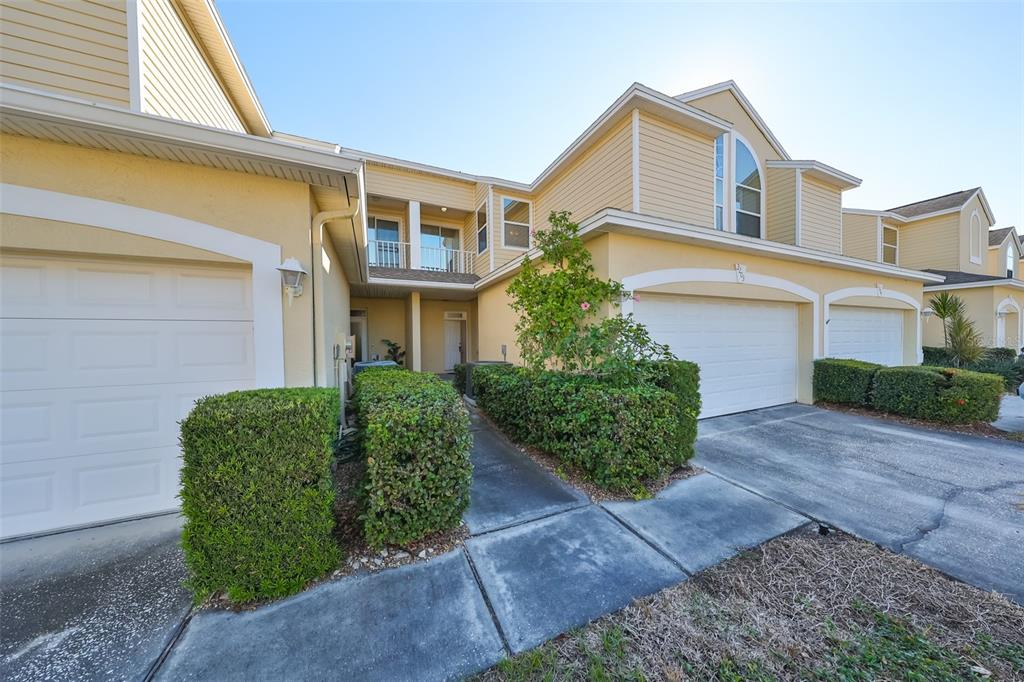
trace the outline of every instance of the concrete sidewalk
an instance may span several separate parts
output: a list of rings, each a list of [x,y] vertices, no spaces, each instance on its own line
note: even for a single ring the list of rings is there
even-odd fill
[[[687,579],[690,574],[806,523],[808,519],[707,474],[676,482],[652,501],[596,505],[539,467],[478,418],[473,419],[475,474],[467,520],[471,534],[464,547],[425,563],[328,582],[293,597],[248,612],[205,611],[195,614],[158,673],[158,679],[281,680],[327,678],[370,680],[436,680],[461,678],[624,606],[631,601]]]

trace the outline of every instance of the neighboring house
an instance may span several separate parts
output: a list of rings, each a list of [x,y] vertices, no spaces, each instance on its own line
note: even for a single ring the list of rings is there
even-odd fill
[[[854,209],[843,209],[844,252],[853,256],[923,270],[944,277],[944,281],[926,283],[923,294],[926,309],[932,296],[939,291],[953,291],[965,301],[968,313],[981,333],[985,345],[1020,349],[1024,336],[1024,317],[1021,313],[1024,290],[1019,264],[1022,254],[1020,238],[1013,227],[992,229],[995,219],[981,188],[974,188],[881,211]],[[926,315],[923,327],[923,344],[931,346],[943,346],[942,322]]]
[[[0,0],[0,115],[2,303],[2,453],[0,535],[10,537],[173,509],[178,485],[177,423],[200,395],[255,386],[337,385],[335,346],[353,334],[359,361],[383,355],[385,338],[404,344],[410,368],[440,373],[467,359],[519,359],[506,287],[552,210],[569,210],[580,224],[598,274],[620,280],[639,297],[622,305],[681,357],[700,363],[705,417],[811,398],[812,360],[824,356],[856,357],[891,364],[919,362],[922,290],[944,278],[882,254],[850,255],[842,213],[842,193],[860,180],[817,161],[793,160],[732,81],[674,97],[634,84],[530,184],[461,173],[272,131],[210,0],[109,0],[63,5]],[[309,273],[300,296],[285,291],[276,267],[296,258]]]

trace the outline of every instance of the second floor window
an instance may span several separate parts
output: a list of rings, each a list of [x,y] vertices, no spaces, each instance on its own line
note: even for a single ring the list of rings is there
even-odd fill
[[[887,226],[883,226],[882,235],[882,262],[895,265],[898,265],[898,230]]]
[[[980,264],[981,260],[982,227],[980,218],[976,211],[971,215],[970,224],[970,258],[973,263]]]
[[[399,242],[400,227],[398,221],[367,216],[367,234],[369,246],[368,255],[369,265],[373,266],[397,268],[406,267],[404,250]]]
[[[762,176],[760,166],[751,148],[732,132],[718,136],[715,142],[715,228],[758,238],[762,237]],[[731,202],[735,209],[727,213],[724,208]],[[727,186],[724,178],[732,176],[732,183]],[[730,159],[729,148],[734,151]]]
[[[477,239],[478,255],[487,250],[488,244],[488,236],[487,207],[486,202],[480,204],[476,211],[476,221]]]
[[[503,197],[502,202],[502,224],[503,246],[507,248],[526,249],[530,247],[531,206],[529,202]]]
[[[1016,260],[1013,246],[1012,244],[1008,246],[1006,256],[1006,270],[1007,272],[1006,277],[1011,279],[1015,277]]]

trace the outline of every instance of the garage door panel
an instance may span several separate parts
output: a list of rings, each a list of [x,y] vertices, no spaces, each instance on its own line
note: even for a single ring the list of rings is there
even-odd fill
[[[850,358],[892,366],[902,364],[903,348],[903,310],[849,306],[833,306],[830,310],[828,323],[829,339],[828,356],[839,358]]]
[[[251,287],[249,271],[243,268],[185,267],[177,265],[51,260],[19,258],[0,264],[0,297],[6,318],[36,318],[42,308],[50,318],[161,319],[217,320],[222,319],[252,319]]]
[[[667,344],[679,358],[699,364],[703,409],[702,418],[795,401],[796,395],[797,314],[793,304],[648,294],[642,296],[635,306],[635,315],[648,329],[657,342]]]
[[[179,452],[177,446],[165,446],[161,448],[89,455],[65,460],[58,459],[4,464],[0,469],[0,485],[3,526],[0,530],[4,536],[18,535],[46,530],[83,525],[145,513],[173,510],[177,507]]]
[[[201,396],[253,387],[255,376],[250,283],[247,269],[122,262],[26,258],[6,256],[0,268],[3,307],[0,322],[0,533],[4,537],[88,524],[175,509],[179,466],[178,424]]]
[[[0,322],[0,350],[3,356],[0,379],[6,392],[34,388],[145,384],[209,380],[233,381],[255,375],[251,321],[117,320],[9,319]]]
[[[188,414],[197,399],[203,396],[252,387],[251,379],[231,382],[199,382],[123,387],[83,388],[4,392],[0,436],[3,449],[0,461],[7,463],[74,457],[99,453],[145,449],[178,444],[178,422]]]

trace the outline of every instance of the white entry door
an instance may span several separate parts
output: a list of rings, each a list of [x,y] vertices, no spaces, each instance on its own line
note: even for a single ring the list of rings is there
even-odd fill
[[[445,320],[445,371],[452,371],[456,365],[462,363],[462,332],[463,320]]]
[[[254,386],[251,286],[248,268],[169,265],[118,260],[76,260],[5,257],[0,264],[0,341],[2,345],[0,407],[0,536],[8,537],[176,509],[179,480],[178,424],[200,396]]]
[[[708,417],[792,402],[796,401],[798,334],[796,304],[653,294],[642,294],[634,309],[636,319],[646,325],[655,341],[669,345],[678,358],[695,362],[700,366],[701,417]]]
[[[891,366],[901,365],[903,356],[903,310],[850,306],[831,306],[829,314],[830,318],[827,324],[829,341],[827,353],[829,357],[854,359]]]

